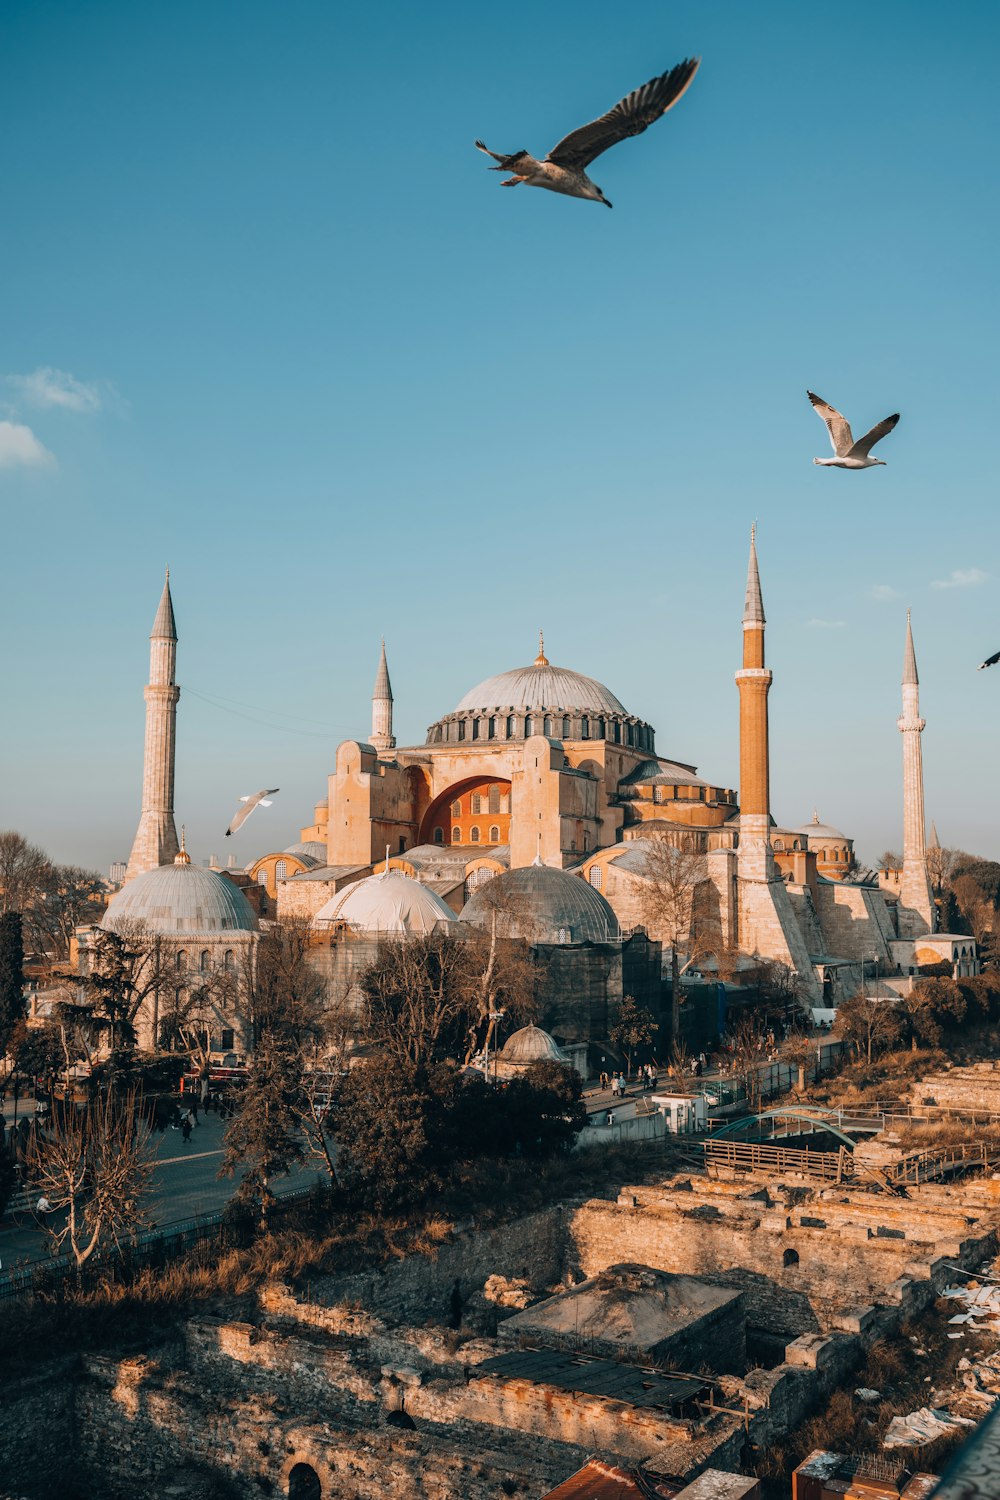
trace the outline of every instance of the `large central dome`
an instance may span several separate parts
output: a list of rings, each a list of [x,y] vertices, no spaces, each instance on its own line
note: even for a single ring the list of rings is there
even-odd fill
[[[515,741],[538,735],[564,740],[606,740],[653,753],[653,729],[629,713],[618,699],[603,683],[579,673],[550,665],[541,643],[535,663],[488,677],[464,695],[455,710],[429,727],[428,744],[463,741]]]
[[[476,712],[489,713],[511,710],[546,709],[558,712],[579,712],[624,716],[627,711],[614,694],[600,682],[571,670],[537,663],[518,668],[489,677],[466,693],[457,706],[456,713]]]

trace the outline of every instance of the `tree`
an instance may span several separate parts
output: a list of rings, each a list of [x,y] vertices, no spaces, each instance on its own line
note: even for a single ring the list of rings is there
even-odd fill
[[[49,1201],[50,1212],[39,1216],[57,1254],[68,1245],[78,1270],[100,1249],[110,1247],[119,1250],[144,1222],[143,1198],[153,1166],[148,1129],[142,1120],[135,1092],[117,1096],[108,1092],[81,1109],[67,1101],[57,1104],[43,1128],[34,1128],[26,1166],[33,1190]]]
[[[213,1033],[236,1018],[238,1002],[238,986],[235,973],[222,968],[204,973],[199,971],[191,989],[181,986],[168,990],[160,1011],[158,1040],[161,1047],[186,1055],[202,1080],[208,1080]]]
[[[273,1179],[286,1175],[302,1160],[304,1153],[299,1126],[300,1095],[302,1084],[301,1054],[294,1039],[276,1027],[268,1027],[258,1036],[240,1106],[227,1128],[224,1139],[226,1152],[218,1175],[231,1177],[241,1168],[245,1169],[236,1197],[254,1206],[259,1215],[262,1232],[266,1231],[269,1213],[274,1201]]]
[[[475,1052],[492,1046],[501,1011],[509,1024],[524,1025],[536,1019],[539,972],[531,944],[537,932],[537,921],[528,899],[500,878],[494,878],[477,888],[476,899],[484,920],[469,924],[465,936],[467,1005],[471,1017],[465,1059],[467,1063]]]
[[[844,1039],[852,1043],[864,1053],[869,1064],[877,1054],[891,1048],[898,1042],[903,1030],[903,1019],[898,1002],[878,998],[859,991],[839,1006],[837,1013],[837,1028]]]
[[[890,850],[885,850],[878,858],[878,866],[881,870],[888,871],[901,871],[903,864],[902,856],[898,852]]]
[[[511,1080],[502,1098],[505,1111],[516,1136],[517,1145],[525,1156],[544,1157],[570,1150],[578,1134],[587,1124],[588,1115],[582,1096],[582,1081],[576,1070],[560,1063],[544,1061],[531,1064],[520,1077]]]
[[[56,959],[64,961],[69,958],[71,942],[77,927],[97,923],[103,911],[102,897],[106,885],[98,872],[71,865],[50,865],[47,879],[40,888],[38,905],[32,910],[36,931],[44,933]]]
[[[0,1063],[7,1052],[14,1029],[25,1014],[23,961],[24,957],[21,914],[15,911],[8,911],[0,915]]]
[[[632,1071],[632,1058],[637,1051],[652,1044],[658,1030],[655,1016],[647,1009],[639,1005],[632,996],[625,996],[620,1003],[616,1020],[609,1033],[609,1038],[613,1045],[625,1053],[629,1075]]]
[[[161,942],[157,935],[149,932],[141,922],[122,922],[113,929],[95,929],[88,971],[83,974],[60,974],[60,978],[79,987],[83,997],[60,1005],[60,1018],[80,1039],[89,1055],[99,1043],[106,1043],[113,1060],[131,1054],[137,1045],[136,1020],[143,1005],[152,998],[155,1010],[164,980]]]
[[[51,862],[41,849],[28,843],[22,835],[12,830],[0,832],[0,915],[16,911],[26,918],[40,905],[40,896],[51,876]]]
[[[382,1210],[440,1190],[455,1162],[442,1151],[442,1111],[431,1071],[407,1062],[388,1068],[376,1061],[368,1061],[351,1070],[333,1106],[332,1128],[337,1143],[339,1175],[349,1191]]]
[[[926,1046],[935,1047],[940,1044],[944,1030],[956,1027],[964,1020],[967,1013],[967,1002],[960,986],[951,980],[940,978],[929,978],[917,981],[902,1002],[911,1030],[911,1042],[915,1051],[918,1041]]]
[[[395,1065],[408,1064],[417,1069],[458,1051],[468,1033],[475,977],[470,972],[470,952],[463,941],[437,931],[379,943],[373,962],[360,975],[359,983],[364,1001],[363,1029],[366,1040]]]
[[[685,948],[693,958],[716,950],[718,930],[710,920],[706,903],[698,901],[699,892],[707,883],[707,866],[705,856],[693,843],[678,846],[661,839],[652,839],[645,842],[643,877],[640,906],[645,924],[654,936],[661,937],[669,944],[671,957],[672,1043],[676,1042],[679,1033],[680,975],[679,949]]]
[[[751,1012],[744,1012],[739,1016],[731,1029],[733,1037],[733,1076],[743,1086],[750,1114],[760,1113],[763,1091],[762,1068],[768,1060],[769,1048],[766,1029],[760,1018]]]
[[[958,851],[935,843],[928,846],[925,852],[927,869],[935,895],[940,897],[949,878],[958,856]]]

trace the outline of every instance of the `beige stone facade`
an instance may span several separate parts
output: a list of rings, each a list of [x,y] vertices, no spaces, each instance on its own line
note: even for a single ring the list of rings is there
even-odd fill
[[[173,803],[175,754],[176,706],[181,692],[175,681],[177,640],[168,573],[150,638],[150,680],[145,690],[146,714],[141,815],[126,871],[125,881],[172,861],[178,852]]]

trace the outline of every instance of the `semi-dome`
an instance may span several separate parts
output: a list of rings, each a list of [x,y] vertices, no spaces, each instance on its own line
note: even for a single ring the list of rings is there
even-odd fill
[[[538,1062],[553,1062],[566,1063],[567,1057],[547,1032],[532,1024],[513,1033],[499,1052],[499,1061],[508,1066],[526,1067]]]
[[[482,925],[488,924],[496,907],[495,897],[501,897],[505,933],[534,943],[611,942],[619,938],[619,922],[609,902],[585,880],[559,869],[536,863],[499,874],[478,888],[461,911],[461,920]]]
[[[327,859],[327,845],[320,841],[311,840],[296,842],[284,849],[283,853],[295,856],[307,863],[311,862],[313,867],[326,865]]]
[[[456,922],[455,914],[431,889],[401,872],[392,869],[387,873],[370,876],[353,883],[334,895],[316,914],[313,920],[313,927],[324,928],[336,923],[345,923],[362,931],[403,936],[431,932],[439,922]]]
[[[183,860],[148,871],[129,880],[110,902],[100,924],[102,928],[112,930],[127,924],[141,924],[150,932],[166,935],[211,935],[257,931],[257,917],[239,888],[222,873],[191,864],[185,855]]]
[[[546,661],[500,673],[486,679],[464,695],[455,711],[459,713],[473,712],[488,713],[511,710],[546,709],[561,713],[577,711],[598,715],[626,715],[627,711],[614,694],[600,682],[571,670],[552,666]]]

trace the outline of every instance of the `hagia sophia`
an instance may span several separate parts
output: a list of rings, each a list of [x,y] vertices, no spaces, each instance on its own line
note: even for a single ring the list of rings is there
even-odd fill
[[[903,992],[920,965],[945,959],[957,974],[976,972],[975,946],[969,938],[937,933],[925,844],[918,679],[911,625],[907,615],[899,729],[903,739],[903,866],[893,880],[856,866],[853,838],[818,819],[786,828],[771,813],[768,699],[773,673],[765,663],[766,626],[756,543],[752,532],[741,631],[738,791],[698,774],[695,765],[657,754],[654,727],[630,713],[614,693],[595,679],[549,662],[541,639],[533,664],[487,677],[430,725],[424,744],[398,747],[393,731],[393,698],[384,641],[375,680],[370,738],[342,742],[311,820],[289,847],[263,852],[242,871],[195,866],[177,840],[173,801],[177,701],[177,635],[168,575],[151,634],[142,807],[123,887],[110,901],[102,926],[140,922],[170,949],[176,985],[190,985],[192,975],[235,963],[257,941],[262,921],[294,919],[311,925],[316,964],[341,994],[382,939],[482,920],[477,893],[494,878],[524,888],[531,911],[531,943],[562,962],[556,1031],[569,1046],[605,1035],[623,993],[648,1000],[659,985],[672,936],[656,918],[654,845],[664,843],[697,856],[698,905],[712,940],[684,958],[712,977],[722,951],[791,968],[804,1004],[829,1008],[857,990],[866,963],[875,965],[889,991]]]

